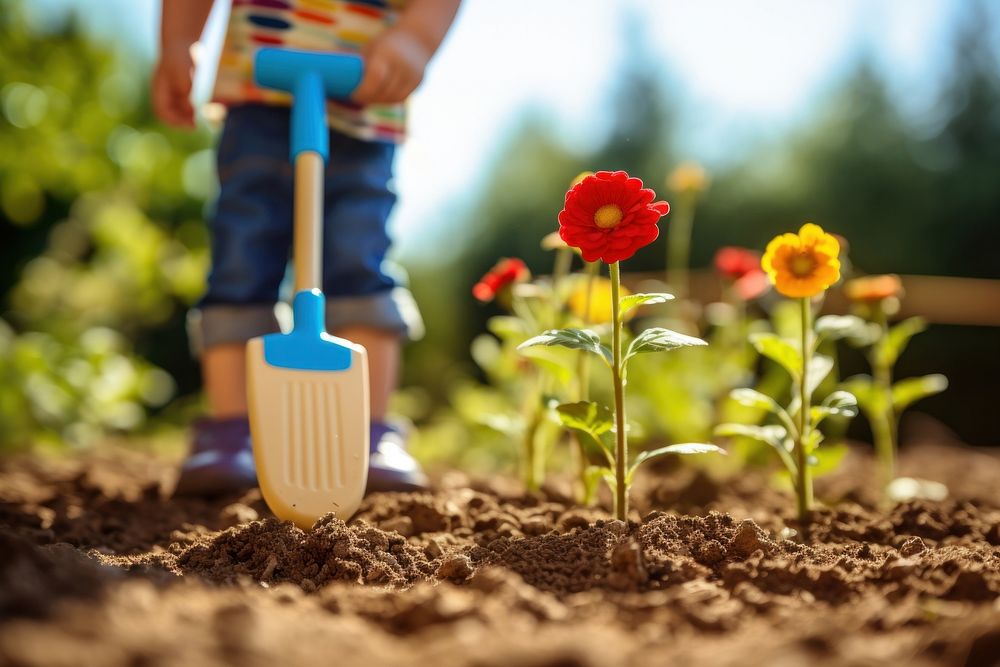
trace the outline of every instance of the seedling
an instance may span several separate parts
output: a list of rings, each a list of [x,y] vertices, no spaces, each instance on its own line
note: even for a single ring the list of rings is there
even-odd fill
[[[614,410],[590,401],[561,405],[557,410],[563,423],[597,446],[609,465],[592,467],[589,477],[594,480],[604,479],[614,491],[614,512],[618,519],[625,520],[628,512],[628,489],[637,468],[643,462],[660,455],[725,452],[715,445],[700,443],[678,444],[643,453],[629,462],[624,394],[628,363],[640,354],[707,344],[700,339],[661,328],[647,329],[633,339],[627,349],[623,349],[623,326],[626,313],[641,305],[667,302],[674,297],[664,293],[622,295],[619,263],[656,239],[659,233],[657,222],[670,211],[667,202],[654,202],[655,192],[644,187],[640,180],[620,171],[594,173],[573,186],[567,194],[564,208],[559,215],[560,236],[570,246],[579,248],[585,261],[608,264],[611,283],[611,347],[605,345],[598,334],[588,329],[553,329],[531,338],[518,347],[522,350],[537,346],[557,346],[584,351],[598,356],[611,372],[615,403]],[[603,438],[613,434],[614,446]]]
[[[843,327],[851,332],[846,340],[866,350],[872,376],[855,376],[847,380],[844,386],[854,394],[871,425],[880,472],[880,486],[885,500],[898,501],[917,496],[927,496],[939,499],[948,492],[942,485],[924,480],[896,479],[896,461],[898,422],[901,413],[918,400],[940,393],[948,387],[945,375],[935,374],[893,381],[893,368],[912,337],[926,329],[926,323],[920,317],[912,317],[890,327],[888,319],[898,311],[902,290],[900,279],[892,274],[854,279],[846,284],[845,291],[853,304],[857,315],[844,317]]]
[[[540,433],[545,425],[546,396],[552,389],[554,373],[544,371],[562,371],[560,366],[542,358],[534,358],[531,365],[516,353],[516,345],[524,338],[552,326],[558,316],[558,309],[553,303],[551,286],[530,282],[531,274],[524,262],[516,258],[503,258],[477,282],[472,293],[481,302],[495,301],[510,314],[492,317],[487,324],[493,336],[484,335],[474,341],[472,351],[474,358],[498,390],[498,402],[507,405],[507,409],[474,410],[475,421],[522,443],[519,460],[520,476],[527,490],[536,491],[544,481],[545,455],[549,447]]]
[[[839,242],[816,224],[806,223],[796,235],[789,233],[774,238],[768,246],[761,263],[771,282],[780,294],[800,301],[800,335],[798,341],[789,341],[773,333],[753,333],[749,339],[759,353],[777,363],[790,374],[794,387],[793,398],[787,407],[781,407],[774,398],[755,390],[746,388],[733,390],[731,397],[741,404],[768,412],[776,417],[779,423],[772,425],[723,424],[716,428],[716,435],[748,437],[772,445],[791,476],[796,493],[799,521],[806,526],[813,504],[812,468],[816,462],[815,452],[824,437],[817,427],[823,420],[832,415],[851,417],[857,415],[857,399],[847,391],[834,392],[818,406],[812,406],[812,397],[819,385],[833,369],[834,359],[815,352],[822,337],[838,335],[839,328],[822,326],[822,318],[814,330],[812,319],[812,299],[823,294],[827,288],[839,279]]]

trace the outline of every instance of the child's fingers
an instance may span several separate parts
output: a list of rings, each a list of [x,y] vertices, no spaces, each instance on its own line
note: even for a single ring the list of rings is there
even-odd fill
[[[380,93],[384,87],[389,74],[388,64],[382,58],[370,57],[367,62],[364,75],[360,84],[351,96],[354,101],[363,104],[370,103],[379,98]]]
[[[194,127],[194,110],[189,98],[190,92],[189,78],[173,75],[168,69],[158,68],[154,75],[152,90],[152,100],[154,112],[160,120],[170,125],[182,127]]]
[[[398,70],[394,70],[387,78],[385,84],[380,91],[378,102],[389,104],[401,102],[406,98],[405,91],[406,82],[404,77]]]
[[[164,122],[170,125],[184,127],[194,127],[194,111],[190,101],[187,96],[162,85],[154,90],[154,110],[159,118]]]

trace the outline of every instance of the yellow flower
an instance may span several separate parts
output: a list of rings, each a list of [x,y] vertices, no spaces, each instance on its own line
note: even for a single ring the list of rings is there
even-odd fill
[[[546,235],[541,242],[541,248],[545,250],[558,250],[570,247],[561,238],[557,230]]]
[[[581,172],[571,181],[570,190],[581,182],[586,178],[594,174],[594,172],[590,171]]]
[[[792,298],[813,297],[833,285],[840,278],[839,243],[833,235],[827,233],[818,225],[806,222],[797,234],[787,233],[774,238],[768,245],[760,264],[779,293]]]
[[[612,298],[611,281],[607,278],[595,276],[591,297],[589,314],[587,313],[588,279],[577,280],[567,301],[567,305],[572,313],[591,324],[604,324],[612,322]],[[619,295],[623,297],[632,293],[622,285]],[[625,319],[630,319],[637,312],[633,310],[626,314]]]
[[[667,178],[667,182],[668,188],[678,193],[698,193],[707,189],[710,181],[709,177],[704,168],[693,162],[683,162],[674,169]]]

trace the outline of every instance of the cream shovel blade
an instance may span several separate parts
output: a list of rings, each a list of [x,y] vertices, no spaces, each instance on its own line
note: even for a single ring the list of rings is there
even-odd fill
[[[364,495],[369,461],[369,431],[368,378],[366,352],[362,346],[339,340],[351,350],[351,367],[341,371],[301,370],[270,365],[265,358],[263,338],[248,342],[247,359],[249,412],[254,455],[260,489],[269,507],[279,518],[291,521],[303,528],[310,528],[317,519],[331,512],[345,521],[357,510]]]

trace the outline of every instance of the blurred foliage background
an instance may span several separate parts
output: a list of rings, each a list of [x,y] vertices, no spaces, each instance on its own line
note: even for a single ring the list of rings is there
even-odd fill
[[[147,97],[149,64],[92,37],[71,18],[42,30],[27,20],[22,1],[0,1],[0,448],[89,443],[107,433],[182,424],[198,409],[198,370],[184,332],[185,311],[200,296],[207,267],[207,234],[202,221],[214,190],[212,133],[173,132],[153,119]],[[772,235],[812,219],[850,239],[852,261],[866,271],[1000,278],[1000,71],[993,14],[971,1],[949,37],[947,73],[933,117],[915,121],[900,112],[882,73],[863,56],[827,97],[820,113],[759,146],[745,159],[715,168],[694,228],[693,264],[704,267],[721,244],[761,248]],[[566,144],[544,114],[527,112],[504,150],[496,157],[483,187],[448,212],[455,221],[436,230],[449,253],[408,258],[411,283],[429,325],[427,337],[409,347],[398,408],[419,421],[434,421],[442,406],[469,390],[479,373],[468,352],[495,309],[474,303],[469,288],[501,256],[521,256],[537,274],[551,271],[552,256],[540,248],[540,239],[553,229],[569,179],[587,168],[626,169],[660,190],[670,168],[688,156],[678,154],[676,107],[659,64],[640,40],[626,40],[632,45],[611,92],[610,130],[602,142],[585,150]],[[951,389],[921,405],[972,444],[1000,444],[994,413],[1000,381],[997,329],[937,325],[915,341],[899,367],[901,375],[942,371],[952,379]],[[436,456],[453,459],[472,445],[468,431],[435,429]],[[628,270],[662,270],[663,238],[631,261]],[[862,370],[862,360],[846,357],[843,375]],[[997,310],[1000,302],[971,306]]]

